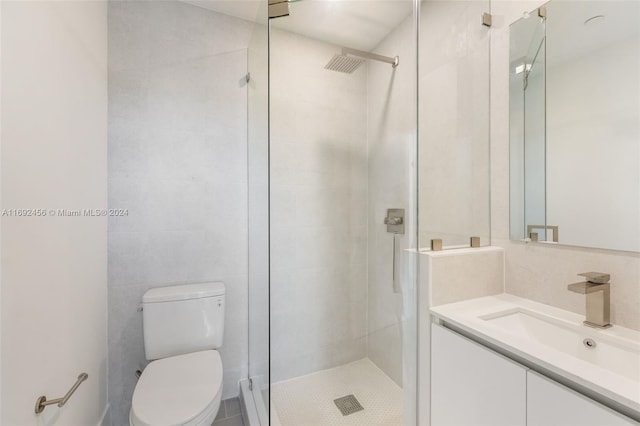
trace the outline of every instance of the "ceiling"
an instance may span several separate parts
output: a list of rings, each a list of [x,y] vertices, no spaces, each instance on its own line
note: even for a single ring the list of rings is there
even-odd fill
[[[258,14],[260,10],[260,5],[266,2],[268,0],[181,0],[181,1],[217,12],[249,21],[258,21]]]
[[[640,1],[606,1],[581,1],[578,8],[574,2],[553,1],[547,4],[547,65],[551,66],[568,61],[634,36],[638,38],[640,17]],[[603,18],[594,20],[589,23],[585,24],[588,19],[602,14]]]
[[[572,1],[552,1],[546,4],[547,13],[546,28],[534,12],[528,19],[521,19],[512,24],[510,30],[510,48],[512,65],[516,65],[526,58],[531,59],[546,34],[546,64],[547,68],[569,61],[614,44],[619,41],[639,36],[640,28],[640,2],[634,0],[624,1],[591,0],[578,2]],[[589,21],[589,18],[601,17]]]
[[[275,19],[271,21],[273,27],[337,45],[370,51],[376,46],[394,29],[413,12],[413,2],[408,0],[303,0],[290,3],[290,16]],[[221,13],[252,21],[264,20],[264,8],[259,7],[266,5],[266,0],[183,0],[188,3]]]

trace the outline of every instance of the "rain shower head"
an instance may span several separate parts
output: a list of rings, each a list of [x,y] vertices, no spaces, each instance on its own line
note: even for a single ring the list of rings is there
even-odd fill
[[[397,67],[399,63],[399,57],[397,56],[393,58],[371,53],[348,48],[342,48],[342,53],[334,55],[334,56],[325,67],[325,69],[346,73],[353,73],[361,64],[365,62],[365,59],[370,59],[391,64],[393,68]]]
[[[346,73],[350,74],[360,67],[361,64],[365,62],[365,60],[357,57],[349,56],[342,54],[335,54],[333,57],[325,67],[325,69]]]

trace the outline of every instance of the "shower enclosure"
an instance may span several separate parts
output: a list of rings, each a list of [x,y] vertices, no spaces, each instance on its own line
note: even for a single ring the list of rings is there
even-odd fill
[[[416,424],[416,269],[411,250],[417,248],[417,131],[417,64],[416,7],[412,1],[334,1],[302,1],[288,4],[290,14],[269,20],[269,184],[270,418],[272,425],[375,424]]]
[[[129,208],[130,216],[109,221],[109,388],[114,424],[126,424],[137,371],[145,368],[139,300],[148,288],[192,282],[225,281],[227,306],[224,343],[219,349],[224,366],[223,415],[232,412],[237,394],[249,425],[378,424],[415,424],[417,296],[415,254],[417,247],[417,4],[412,1],[288,1],[289,15],[269,20],[269,1],[232,2],[212,0],[174,1],[114,1],[109,2],[109,202],[112,208]]]

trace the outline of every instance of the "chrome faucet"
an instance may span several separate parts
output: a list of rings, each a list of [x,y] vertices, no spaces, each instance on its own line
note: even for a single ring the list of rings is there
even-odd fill
[[[588,326],[598,328],[606,328],[611,327],[610,320],[610,274],[594,272],[585,272],[577,275],[585,277],[587,281],[568,285],[568,290],[578,293],[586,295],[586,319],[583,323]]]

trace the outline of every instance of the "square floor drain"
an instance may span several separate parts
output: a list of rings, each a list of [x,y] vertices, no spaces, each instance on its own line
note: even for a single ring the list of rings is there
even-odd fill
[[[365,409],[362,406],[353,394],[352,394],[334,400],[334,403],[344,416],[346,416]]]

